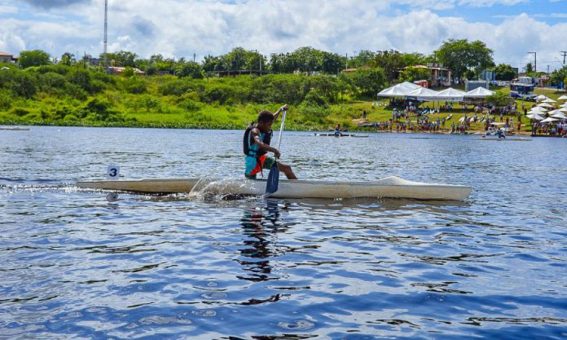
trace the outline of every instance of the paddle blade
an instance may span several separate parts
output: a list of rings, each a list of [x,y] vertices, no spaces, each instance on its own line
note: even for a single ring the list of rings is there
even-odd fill
[[[270,171],[267,180],[266,190],[266,194],[271,194],[277,191],[278,190],[279,178],[279,171],[278,167],[277,162],[274,162],[274,163],[270,169]]]

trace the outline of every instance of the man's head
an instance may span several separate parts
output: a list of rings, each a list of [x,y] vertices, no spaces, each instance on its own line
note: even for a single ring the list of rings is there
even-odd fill
[[[274,120],[274,116],[271,112],[264,110],[259,113],[257,121],[258,121],[258,128],[263,132],[265,132],[270,131]]]

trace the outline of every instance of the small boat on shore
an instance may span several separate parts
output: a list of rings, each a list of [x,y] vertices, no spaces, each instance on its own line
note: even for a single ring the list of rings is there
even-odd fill
[[[338,134],[332,133],[317,133],[313,134],[316,136],[327,137],[345,137],[362,138],[366,138],[370,136],[368,135],[353,134],[349,133],[341,133],[337,135]]]
[[[276,198],[322,198],[326,199],[345,198],[403,198],[423,200],[463,200],[468,197],[473,188],[467,186],[443,184],[434,184],[410,181],[392,176],[375,181],[362,182],[299,180],[281,180],[277,191],[269,196]],[[190,193],[194,190],[214,194],[252,196],[263,196],[266,189],[266,180],[234,179],[217,180],[193,178],[186,179],[158,179],[124,180],[86,181],[77,182],[76,187],[99,190],[108,190],[141,193],[165,194],[180,193]]]

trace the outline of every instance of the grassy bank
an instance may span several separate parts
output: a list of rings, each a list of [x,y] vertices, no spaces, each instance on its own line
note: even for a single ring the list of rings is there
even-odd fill
[[[357,124],[365,111],[367,122],[387,122],[392,116],[392,110],[387,107],[388,100],[376,102],[364,97],[387,85],[379,77],[373,80],[363,74],[331,76],[276,75],[194,79],[171,76],[113,76],[92,70],[53,65],[23,70],[13,69],[0,71],[0,124],[9,125],[111,126],[228,129],[241,129],[254,119],[259,111],[265,109],[274,111],[285,102],[290,105],[286,127],[291,130],[329,130],[339,123],[344,129],[372,131],[372,128],[359,128]],[[442,119],[452,115],[452,119],[446,122],[445,131],[465,114],[473,114],[470,104],[467,111],[458,103],[451,111],[430,115],[430,120]],[[482,131],[485,127],[480,122],[471,126],[472,130]],[[523,117],[522,121],[525,131],[529,131],[528,120]],[[559,94],[545,92],[550,98],[557,98]],[[529,109],[534,103],[524,103]],[[518,107],[522,107],[522,101],[517,101]],[[417,118],[411,117],[413,124]],[[425,107],[434,105],[428,102]]]

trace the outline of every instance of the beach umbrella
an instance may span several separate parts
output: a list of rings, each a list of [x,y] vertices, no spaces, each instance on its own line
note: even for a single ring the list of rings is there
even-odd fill
[[[538,107],[551,108],[555,107],[554,106],[548,103],[544,103],[546,102],[542,103],[541,103],[536,106]]]
[[[567,95],[563,95],[559,97],[558,100],[567,100]]]
[[[552,123],[558,121],[558,119],[557,118],[549,117],[544,119],[540,122],[545,123]]]
[[[563,119],[567,119],[564,112],[561,110],[554,110],[547,113],[554,118]]]
[[[531,109],[527,112],[530,113],[536,113],[543,114],[548,111],[546,108],[542,107],[535,107]]]
[[[550,99],[547,96],[543,95],[538,95],[536,98],[536,99],[538,102],[543,101],[546,99]]]
[[[537,120],[539,121],[544,119],[545,118],[541,116],[536,113],[532,113],[525,116],[529,118],[530,119]]]
[[[552,104],[550,103],[556,103],[556,101],[550,98],[548,98],[546,99],[541,102],[546,103]]]

